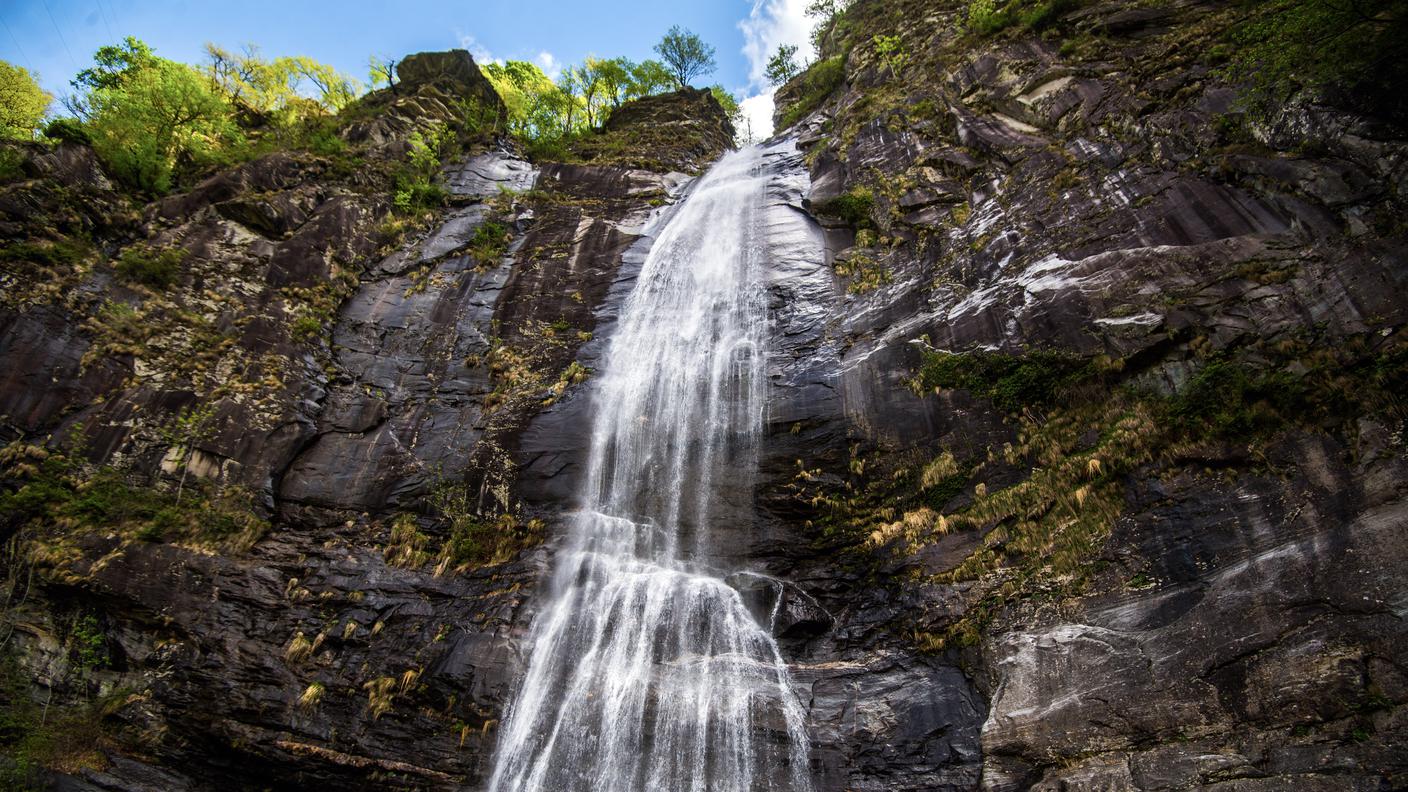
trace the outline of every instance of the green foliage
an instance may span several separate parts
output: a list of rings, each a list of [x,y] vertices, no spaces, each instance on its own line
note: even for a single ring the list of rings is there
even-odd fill
[[[396,174],[393,196],[393,207],[402,214],[413,214],[444,204],[446,192],[435,180],[439,172],[444,154],[453,138],[453,133],[443,124],[437,123],[425,130],[417,131],[411,135],[406,160]]]
[[[980,36],[989,36],[1009,27],[1016,26],[1026,30],[1040,30],[1050,26],[1064,13],[1079,6],[1082,0],[969,0],[967,11],[966,27],[968,31]]]
[[[106,639],[96,617],[90,613],[75,615],[70,627],[68,641],[69,655],[80,670],[104,669],[110,661],[106,645]]]
[[[820,106],[845,80],[845,55],[839,55],[834,57],[814,62],[798,78],[798,97],[787,106],[779,119],[778,129],[785,129],[793,125]]]
[[[100,72],[89,78],[97,86],[83,99],[90,118],[88,128],[95,152],[115,177],[133,189],[154,194],[166,193],[172,185],[172,173],[179,161],[201,166],[218,162],[222,149],[242,140],[233,122],[230,104],[212,90],[208,81],[188,66],[152,56],[116,75]]]
[[[18,448],[14,445],[4,450],[6,460],[22,457],[8,472],[17,485],[12,491],[0,492],[0,512],[9,526],[30,527],[30,540],[51,547],[61,544],[69,537],[96,532],[119,532],[149,541],[178,540],[235,550],[247,549],[268,527],[253,511],[252,499],[246,491],[233,486],[217,492],[200,492],[184,501],[148,485],[133,484],[120,470],[104,466],[88,475],[80,463],[62,454],[32,447]]]
[[[77,89],[91,91],[117,89],[133,73],[156,64],[159,60],[148,44],[128,35],[120,45],[107,45],[99,48],[94,54],[94,65],[79,72],[71,84]]]
[[[73,705],[48,707],[35,701],[29,676],[18,662],[14,651],[7,647],[0,656],[0,758],[0,788],[17,792],[39,792],[50,788],[47,768],[60,768],[70,772],[101,765],[103,758],[98,752],[104,741],[103,718],[113,712],[125,698],[124,693],[94,702],[81,702]]]
[[[817,20],[812,32],[812,40],[818,51],[822,50],[834,33],[843,27],[844,13],[850,4],[850,0],[811,0],[805,11],[806,15]]]
[[[280,56],[271,60],[264,58],[254,46],[246,46],[242,53],[232,53],[213,44],[205,46],[208,62],[203,71],[231,103],[268,118],[277,125],[287,127],[312,117],[341,110],[361,92],[356,80],[306,56]]]
[[[709,87],[710,92],[719,103],[730,123],[737,128],[742,120],[742,111],[738,99],[720,85],[715,84]]]
[[[1248,3],[1248,20],[1229,31],[1232,56],[1227,72],[1251,85],[1250,105],[1261,113],[1269,113],[1302,88],[1320,91],[1337,89],[1348,92],[1350,103],[1368,112],[1385,115],[1399,121],[1408,120],[1408,40],[1408,0],[1276,0],[1272,2]]]
[[[780,44],[777,50],[768,61],[765,68],[765,76],[772,85],[781,85],[793,79],[799,72],[799,67],[796,61],[798,47],[794,45]]]
[[[73,118],[58,118],[51,121],[44,127],[43,134],[47,139],[63,142],[90,145],[93,140],[80,120]]]
[[[671,28],[654,48],[668,69],[678,88],[683,88],[689,85],[693,78],[713,73],[716,69],[715,48],[707,44],[697,35],[676,25]]]
[[[10,263],[54,269],[65,269],[73,267],[88,257],[92,251],[92,246],[84,239],[66,238],[52,242],[12,242],[0,248],[0,260]]]
[[[899,72],[908,61],[908,54],[900,37],[896,35],[885,36],[877,35],[871,40],[878,56],[890,71],[892,78],[896,78]]]
[[[939,351],[925,352],[917,383],[923,388],[963,389],[991,401],[1006,412],[1017,412],[1024,408],[1050,405],[1065,394],[1070,387],[1090,378],[1095,373],[1091,362],[1072,354],[1052,351],[1036,350],[1020,355],[981,351],[956,354]]]
[[[872,228],[874,224],[871,218],[874,202],[874,194],[870,188],[862,185],[856,185],[847,192],[833,199],[815,204],[812,209],[819,215],[835,217],[842,220],[855,229]]]
[[[0,183],[18,180],[24,176],[23,164],[25,160],[24,154],[15,148],[3,147],[0,151]]]
[[[476,261],[478,267],[485,269],[497,267],[507,251],[511,238],[509,230],[502,222],[486,221],[477,228],[468,245],[468,255]]]
[[[52,100],[52,96],[40,87],[35,76],[22,67],[0,60],[0,139],[32,139]]]
[[[133,283],[139,283],[159,289],[166,289],[177,282],[185,255],[185,251],[179,248],[154,248],[143,245],[133,245],[124,250],[118,257],[114,267],[120,279]]]

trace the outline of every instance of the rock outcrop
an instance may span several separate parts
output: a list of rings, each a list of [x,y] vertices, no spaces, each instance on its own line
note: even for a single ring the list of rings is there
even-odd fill
[[[1135,8],[1115,3],[1063,3],[1043,35],[1012,28],[993,38],[964,32],[965,2],[857,0],[825,37],[821,65],[780,91],[779,117],[797,121],[764,150],[772,183],[764,255],[773,329],[768,421],[752,520],[718,527],[730,584],[779,639],[809,714],[818,792],[992,789],[1388,789],[1404,785],[1405,587],[1408,461],[1404,437],[1408,138],[1394,125],[1302,97],[1263,117],[1242,111],[1241,90],[1210,64],[1216,34],[1238,20],[1239,4],[1198,0]],[[465,52],[406,57],[397,82],[345,113],[346,156],[274,153],[147,206],[117,193],[85,146],[23,147],[22,177],[0,187],[0,231],[6,238],[0,311],[0,431],[7,498],[4,690],[48,704],[77,739],[53,761],[60,789],[480,789],[541,580],[573,499],[585,447],[594,369],[656,231],[734,133],[710,92],[689,90],[625,104],[560,162],[529,161],[494,137],[504,108]],[[388,183],[416,131],[453,127],[461,150],[441,173],[447,205],[419,216],[393,210]],[[126,252],[134,262],[181,250],[177,282],[160,290],[117,271]]]

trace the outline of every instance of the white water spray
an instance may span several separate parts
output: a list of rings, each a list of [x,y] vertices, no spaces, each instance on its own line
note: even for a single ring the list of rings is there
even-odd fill
[[[811,792],[804,713],[770,631],[756,622],[739,596],[710,565],[710,528],[747,517],[764,415],[767,308],[760,262],[768,177],[757,147],[728,154],[707,173],[664,229],[646,260],[605,357],[581,497],[543,609],[533,626],[528,668],[504,724],[490,792]]]

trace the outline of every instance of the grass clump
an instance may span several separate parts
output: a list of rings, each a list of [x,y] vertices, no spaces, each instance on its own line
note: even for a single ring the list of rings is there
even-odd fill
[[[159,289],[166,289],[175,284],[180,274],[180,266],[185,256],[184,250],[177,248],[166,248],[160,249],[142,245],[134,245],[124,250],[118,257],[115,268],[119,278],[130,283],[138,283]]]
[[[468,245],[467,253],[476,263],[477,268],[485,270],[498,266],[508,249],[512,237],[508,228],[504,223],[495,221],[486,221],[477,228]]]
[[[14,264],[31,266],[50,269],[63,269],[70,268],[80,263],[92,253],[92,246],[84,240],[65,238],[46,243],[25,241],[13,242],[0,248],[0,260]]]

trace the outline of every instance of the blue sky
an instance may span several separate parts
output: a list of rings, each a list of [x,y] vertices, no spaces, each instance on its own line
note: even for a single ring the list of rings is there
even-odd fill
[[[691,29],[717,48],[718,72],[699,82],[717,82],[744,99],[757,134],[768,133],[771,95],[761,76],[762,60],[781,43],[806,44],[805,0],[585,0],[578,2],[535,0],[386,1],[346,0],[339,2],[232,0],[0,0],[0,58],[38,72],[43,86],[59,97],[71,90],[67,82],[90,61],[95,48],[133,34],[166,57],[192,63],[200,61],[207,40],[233,50],[253,42],[267,55],[309,55],[365,81],[369,54],[395,57],[417,51],[465,47],[479,58],[534,60],[550,72],[591,55],[610,57],[622,55],[638,60],[654,56],[650,48],[673,23]]]

